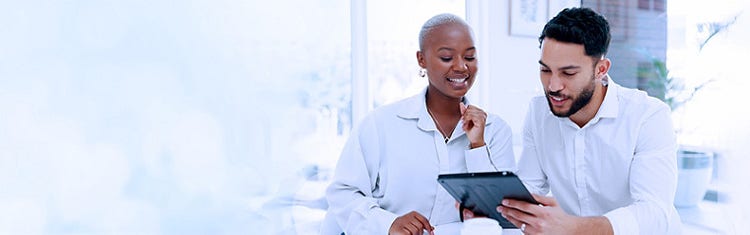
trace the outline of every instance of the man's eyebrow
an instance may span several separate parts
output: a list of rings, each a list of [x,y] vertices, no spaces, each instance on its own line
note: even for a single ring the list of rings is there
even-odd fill
[[[567,65],[569,66],[565,66],[558,69],[559,70],[577,69],[581,68],[581,66],[573,65]]]
[[[558,68],[558,70],[562,70],[575,69],[580,69],[581,67],[582,66],[573,65],[569,65],[567,66],[563,66],[565,67]],[[540,59],[539,64],[545,67],[549,68],[549,66],[544,63],[543,63]]]

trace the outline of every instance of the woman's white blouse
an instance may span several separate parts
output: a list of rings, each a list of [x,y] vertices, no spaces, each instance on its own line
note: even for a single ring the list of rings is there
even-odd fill
[[[328,209],[329,217],[333,217],[346,234],[387,234],[392,223],[397,217],[412,211],[417,211],[428,219],[432,225],[437,225],[459,221],[458,211],[455,207],[456,202],[437,182],[438,175],[448,173],[481,172],[504,170],[515,170],[515,161],[512,149],[512,132],[509,126],[496,115],[488,114],[485,130],[485,142],[487,146],[469,149],[469,141],[461,127],[461,120],[456,126],[447,145],[426,109],[425,97],[426,88],[422,93],[407,99],[378,108],[367,116],[351,134],[342,152],[336,168],[332,183],[327,190]]]

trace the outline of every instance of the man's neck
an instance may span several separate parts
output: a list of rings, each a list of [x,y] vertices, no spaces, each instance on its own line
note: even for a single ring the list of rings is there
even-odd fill
[[[594,93],[589,103],[577,112],[568,118],[581,128],[584,126],[591,120],[595,117],[598,111],[602,104],[608,88],[608,86],[597,85],[595,88]]]

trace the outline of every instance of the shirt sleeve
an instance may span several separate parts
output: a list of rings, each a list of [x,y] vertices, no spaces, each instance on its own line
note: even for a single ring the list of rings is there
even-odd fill
[[[515,171],[515,159],[513,151],[512,136],[512,132],[509,126],[501,118],[496,118],[491,125],[488,125],[485,130],[485,139],[486,145],[482,147],[478,147],[473,149],[467,149],[465,152],[465,159],[468,172],[484,172],[507,171]]]
[[[676,140],[667,106],[663,107],[646,118],[641,127],[631,167],[631,172],[629,180],[633,203],[627,206],[616,209],[605,214],[612,225],[615,234],[679,234],[681,230],[681,223],[678,215],[673,205],[677,182]]]
[[[332,183],[327,189],[326,196],[329,205],[328,212],[332,214],[340,228],[347,234],[387,234],[390,227],[397,215],[381,208],[373,192],[378,187],[379,167],[379,149],[377,128],[374,127],[374,122],[365,120],[359,131],[353,132],[346,144],[338,161]]]
[[[542,169],[536,146],[537,144],[534,133],[535,124],[534,123],[535,119],[534,104],[532,99],[532,102],[529,106],[529,110],[525,118],[523,130],[523,148],[519,160],[517,174],[521,180],[530,192],[541,195],[547,195],[550,190],[546,175]]]

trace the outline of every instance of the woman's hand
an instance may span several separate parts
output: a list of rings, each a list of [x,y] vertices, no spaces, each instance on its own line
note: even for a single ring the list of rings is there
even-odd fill
[[[467,208],[463,208],[463,211],[459,212],[463,214],[463,219],[464,221],[469,219],[478,218],[485,218],[488,216],[480,214],[475,214],[471,209]],[[460,206],[459,202],[456,202],[455,205],[456,209],[462,209]]]
[[[471,149],[484,146],[486,144],[484,141],[484,133],[487,115],[483,110],[473,105],[466,106],[462,101],[459,105],[462,117],[463,124],[462,128],[466,134],[470,142],[470,147]]]
[[[434,227],[430,225],[429,221],[422,215],[415,211],[412,211],[408,213],[397,218],[392,224],[389,230],[389,235],[419,235],[423,234],[423,230],[427,230],[431,235],[435,234],[433,233]]]

